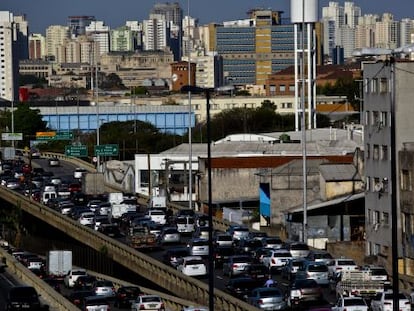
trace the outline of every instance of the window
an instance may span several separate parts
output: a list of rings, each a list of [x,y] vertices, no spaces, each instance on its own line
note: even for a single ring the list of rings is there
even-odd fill
[[[401,190],[406,191],[412,191],[411,179],[411,175],[409,170],[403,169],[401,171]]]
[[[280,85],[279,88],[280,92],[285,92],[286,90],[286,86],[284,85]]]
[[[295,90],[295,86],[293,85],[289,85],[289,91],[294,92]]]
[[[364,81],[364,87],[365,93],[369,93],[370,87],[370,83],[368,82],[370,82],[369,78],[366,78]]]
[[[382,223],[385,225],[389,225],[389,213],[385,212],[383,212],[382,215]]]
[[[380,220],[380,212],[378,211],[373,211],[373,220],[372,218],[373,224],[378,224]]]
[[[378,80],[377,78],[373,78],[371,81],[371,93],[375,93],[378,92]]]
[[[381,120],[380,118],[381,124],[383,127],[388,126],[388,115],[386,111],[382,111],[384,112],[381,112]]]
[[[372,213],[371,209],[368,209],[368,210],[367,218],[368,224],[372,224]]]
[[[379,145],[374,144],[373,149],[373,158],[374,160],[378,160],[379,158]]]
[[[381,148],[381,159],[384,160],[388,160],[389,156],[388,158],[388,146],[386,145],[382,145]]]
[[[381,245],[379,244],[374,244],[373,253],[373,255],[377,255],[380,254]]]
[[[370,183],[371,181],[369,176],[366,176],[365,185],[365,189],[366,191],[370,191],[371,187],[372,188]]]
[[[388,79],[386,78],[381,78],[380,81],[380,90],[378,90],[382,93],[384,93],[388,92]]]
[[[381,120],[380,119],[380,115],[378,111],[374,111],[372,112],[373,116],[372,121],[372,125],[377,126]]]

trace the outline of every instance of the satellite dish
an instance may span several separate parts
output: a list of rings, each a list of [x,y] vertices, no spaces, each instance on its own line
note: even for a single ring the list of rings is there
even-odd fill
[[[172,81],[175,82],[178,80],[178,75],[174,73],[172,76]]]

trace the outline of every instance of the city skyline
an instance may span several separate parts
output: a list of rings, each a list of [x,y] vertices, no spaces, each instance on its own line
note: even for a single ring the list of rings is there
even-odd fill
[[[120,2],[115,2],[107,0],[90,0],[86,1],[74,0],[68,2],[49,0],[28,1],[24,0],[3,0],[0,4],[0,11],[9,11],[16,15],[21,15],[25,14],[28,21],[31,33],[45,33],[45,29],[50,25],[67,25],[67,16],[76,15],[88,15],[95,16],[97,20],[103,21],[112,28],[124,25],[127,20],[136,20],[141,21],[148,18],[151,8],[157,3],[166,3],[167,1],[144,0],[139,2],[125,0]],[[200,26],[212,22],[220,23],[224,21],[247,18],[247,11],[254,8],[267,8],[284,12],[282,17],[290,21],[290,0],[272,1],[231,0],[221,1],[216,0],[204,1],[181,0],[168,2],[178,2],[183,10],[183,16],[187,15],[188,3],[190,7],[190,16],[199,19]],[[407,0],[393,0],[391,9],[389,1],[383,0],[371,1],[365,0],[351,1],[361,8],[362,14],[377,14],[392,13],[397,21],[403,18],[414,18],[414,5]],[[329,5],[329,0],[319,0],[319,19],[321,15],[321,8]],[[345,1],[335,1],[342,6]],[[217,11],[217,7],[222,8]]]

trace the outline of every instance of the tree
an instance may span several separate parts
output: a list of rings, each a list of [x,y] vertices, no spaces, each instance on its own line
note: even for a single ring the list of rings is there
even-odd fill
[[[46,131],[46,122],[42,120],[42,116],[39,109],[32,109],[26,104],[22,103],[18,103],[15,110],[13,114],[14,124],[14,133],[23,133],[23,141],[18,141],[17,144],[23,144],[23,146],[29,146],[30,140],[34,139],[37,131]],[[4,113],[4,117],[5,123],[8,128],[8,131],[12,131],[11,127],[12,121],[12,114],[9,110]],[[0,123],[3,129],[3,122]]]

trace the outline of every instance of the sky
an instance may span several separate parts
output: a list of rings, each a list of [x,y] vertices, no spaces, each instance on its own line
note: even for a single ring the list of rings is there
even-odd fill
[[[29,32],[34,33],[40,33],[45,34],[45,29],[50,25],[67,25],[67,16],[76,15],[88,15],[95,16],[97,20],[102,20],[112,28],[124,25],[126,20],[136,20],[141,21],[147,18],[151,9],[155,3],[165,3],[169,1],[143,0],[0,0],[0,11],[9,11],[16,15],[25,14],[29,23]],[[197,18],[201,25],[213,22],[218,23],[229,20],[242,19],[247,17],[246,12],[253,8],[268,8],[285,12],[282,17],[290,20],[290,0],[171,0],[168,2],[178,2],[184,10],[184,15],[187,15],[189,6],[190,16]],[[381,14],[385,12],[392,13],[395,19],[408,18],[414,19],[414,1],[410,0],[354,0],[355,5],[360,6],[363,14]],[[319,0],[319,7],[328,6],[329,0]],[[344,1],[336,1],[343,6]],[[318,13],[321,15],[321,8]]]

